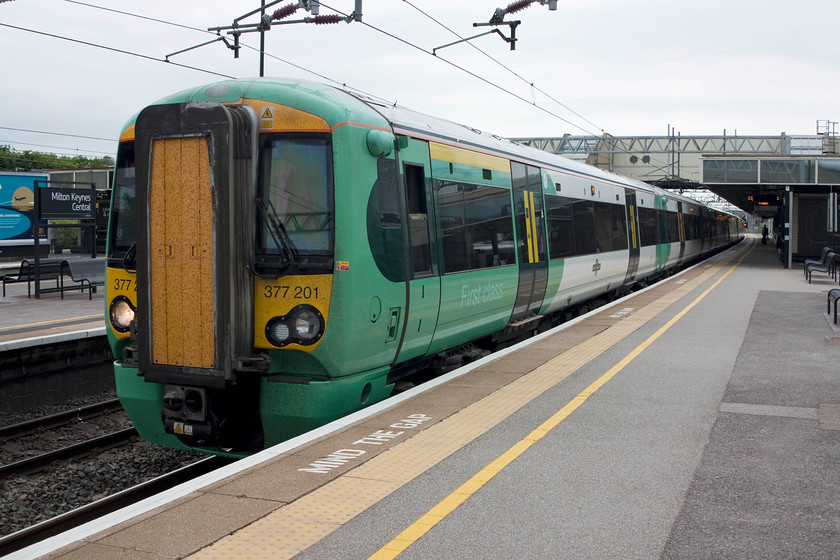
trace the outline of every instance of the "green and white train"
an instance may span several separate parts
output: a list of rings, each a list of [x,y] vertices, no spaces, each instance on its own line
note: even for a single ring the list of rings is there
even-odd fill
[[[388,397],[397,381],[416,371],[445,366],[560,323],[561,317],[598,298],[611,298],[740,240],[741,220],[689,199],[464,126],[320,84],[282,79],[227,80],[178,93],[146,108],[128,122],[120,138],[109,231],[106,305],[118,395],[143,438],[169,446],[237,457],[270,446]]]

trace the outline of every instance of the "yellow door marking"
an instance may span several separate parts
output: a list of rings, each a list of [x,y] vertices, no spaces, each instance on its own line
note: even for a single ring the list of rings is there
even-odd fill
[[[477,491],[498,474],[507,466],[566,419],[590,397],[612,379],[682,318],[722,282],[748,256],[749,250],[721,277],[653,334],[542,424],[462,485],[414,523],[375,553],[369,559],[382,560],[395,558],[461,505]]]
[[[534,224],[533,201],[533,194],[529,192],[524,192],[523,195],[526,236],[526,242],[528,258],[528,263],[535,263],[534,238]]]
[[[591,337],[520,378],[352,470],[289,504],[282,507],[190,556],[194,560],[237,558],[241,560],[265,558],[268,553],[276,560],[291,558],[321,540],[346,522],[420,475],[495,426],[515,412],[626,337],[711,278],[727,263],[722,262],[702,272],[693,280],[686,282],[662,297],[620,320],[597,335]],[[443,502],[426,514],[441,519],[457,507]],[[413,542],[428,530],[419,521],[402,535],[417,535]],[[497,460],[503,462],[520,448],[515,447]],[[460,487],[461,492],[471,490],[479,481]],[[380,558],[394,557],[400,552],[396,552]],[[492,474],[492,468],[488,468],[483,475]]]

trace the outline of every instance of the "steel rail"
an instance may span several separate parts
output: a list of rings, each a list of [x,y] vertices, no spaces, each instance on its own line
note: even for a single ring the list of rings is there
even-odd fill
[[[0,538],[0,557],[21,549],[105,515],[171,488],[233,462],[234,459],[212,456],[200,460],[158,477],[147,481],[96,501]]]
[[[119,399],[116,398],[58,413],[11,425],[0,427],[0,440],[6,440],[18,438],[42,430],[51,429],[69,424],[75,420],[83,421],[92,418],[111,412],[121,410]]]
[[[12,475],[30,474],[47,468],[54,463],[86,455],[97,449],[104,450],[124,444],[132,437],[137,435],[136,428],[131,427],[52,451],[8,464],[0,466],[0,478]]]

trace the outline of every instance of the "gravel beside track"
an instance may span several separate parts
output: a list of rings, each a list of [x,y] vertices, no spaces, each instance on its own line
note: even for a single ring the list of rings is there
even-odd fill
[[[137,441],[132,444],[110,450],[104,453],[30,475],[8,477],[0,480],[0,535],[5,535],[84,505],[175,469],[199,459],[205,455],[164,448],[144,441]],[[89,404],[113,397],[112,393],[72,401],[63,405],[43,407],[25,414],[1,415],[0,425],[6,425]]]
[[[116,394],[114,390],[110,390],[97,394],[84,397],[78,397],[59,404],[47,405],[29,410],[25,412],[5,413],[0,413],[0,426],[7,426],[21,422],[46,416],[115,398]]]

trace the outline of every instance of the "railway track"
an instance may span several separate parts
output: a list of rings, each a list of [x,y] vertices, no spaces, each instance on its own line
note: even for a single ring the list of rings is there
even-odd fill
[[[114,398],[105,401],[50,415],[6,426],[0,427],[0,441],[5,441],[22,437],[40,431],[52,429],[70,424],[76,421],[85,421],[106,414],[121,410],[119,399]]]
[[[136,430],[133,426],[117,430],[112,429],[107,433],[94,437],[86,437],[81,441],[56,449],[46,451],[30,457],[14,460],[0,466],[0,479],[14,475],[24,475],[39,472],[57,464],[113,448],[128,443],[131,438],[137,436]],[[47,432],[121,411],[122,409],[118,399],[110,399],[98,403],[6,426],[0,428],[0,445],[30,436],[41,436]]]
[[[30,474],[44,470],[59,462],[66,461],[85,456],[96,451],[103,451],[126,443],[137,434],[136,428],[131,427],[81,442],[55,450],[0,466],[0,479],[8,476]]]
[[[149,497],[233,462],[233,459],[218,457],[208,457],[156,478],[152,479],[68,512],[0,538],[0,557],[46,539]]]

